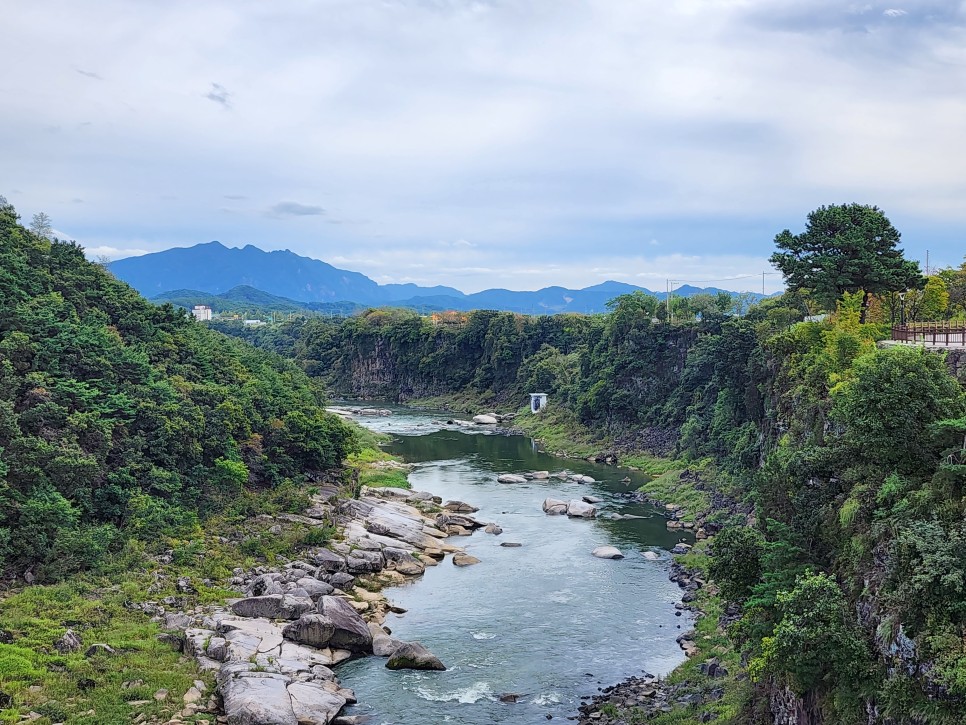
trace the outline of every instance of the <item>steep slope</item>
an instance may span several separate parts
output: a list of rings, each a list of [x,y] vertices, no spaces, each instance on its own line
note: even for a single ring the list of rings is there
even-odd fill
[[[150,547],[163,546],[165,536],[190,530],[207,514],[244,504],[247,490],[277,486],[339,466],[354,438],[341,422],[323,411],[319,389],[292,365],[198,325],[173,306],[153,306],[99,266],[86,261],[79,245],[40,238],[21,226],[11,205],[0,206],[0,570],[32,571],[37,578],[52,578],[94,565],[133,538]]]

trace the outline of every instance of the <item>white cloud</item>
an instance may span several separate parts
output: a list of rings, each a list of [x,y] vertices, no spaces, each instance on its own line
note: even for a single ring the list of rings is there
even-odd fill
[[[110,246],[100,245],[102,246],[86,247],[84,250],[85,256],[92,260],[97,260],[101,258],[107,258],[113,260],[129,257],[137,256],[141,256],[149,253],[149,250],[134,248],[118,248]]]
[[[806,213],[820,204],[855,200],[881,205],[911,245],[957,257],[966,220],[966,167],[949,159],[966,158],[966,85],[947,70],[966,61],[966,14],[937,0],[904,11],[877,1],[858,6],[827,0],[741,0],[715,3],[617,0],[391,2],[348,0],[271,4],[249,0],[173,0],[165,4],[107,0],[82,7],[68,0],[38,0],[8,14],[0,28],[0,65],[22,69],[5,79],[0,139],[6,139],[2,184],[25,218],[40,209],[81,237],[121,251],[134,239],[146,250],[217,240],[285,249],[324,259],[353,258],[361,269],[403,277],[407,264],[420,260],[422,281],[496,286],[511,269],[539,270],[556,260],[567,279],[653,246],[707,259],[730,252],[762,260],[781,227],[801,228]]]

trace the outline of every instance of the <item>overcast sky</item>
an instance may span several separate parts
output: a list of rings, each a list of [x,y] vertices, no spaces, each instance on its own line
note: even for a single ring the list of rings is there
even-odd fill
[[[850,3],[846,0],[175,0],[165,2],[34,0],[9,5],[0,24],[0,190],[25,218],[46,210],[60,234],[85,244],[90,254],[117,257],[210,241],[296,251],[389,282],[448,284],[470,292],[496,286],[527,290],[558,283],[581,288],[610,278],[662,290],[667,279],[702,281],[757,274],[717,286],[758,290],[776,232],[802,230],[807,212],[824,203],[877,203],[901,232],[908,257],[957,266],[966,252],[966,2],[931,0]],[[769,292],[781,286],[777,274],[766,279]]]

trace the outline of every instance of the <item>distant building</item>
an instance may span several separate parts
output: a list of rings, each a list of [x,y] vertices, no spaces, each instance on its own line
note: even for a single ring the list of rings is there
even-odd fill
[[[530,393],[531,412],[535,414],[538,413],[546,407],[548,395],[545,393]]]
[[[192,310],[192,314],[197,321],[212,321],[212,307],[205,305],[195,305]]]
[[[257,326],[267,324],[263,321],[258,319],[243,319],[243,324],[247,326]]]

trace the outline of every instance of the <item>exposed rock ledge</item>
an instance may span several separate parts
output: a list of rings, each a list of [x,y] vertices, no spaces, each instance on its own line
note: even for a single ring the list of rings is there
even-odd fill
[[[228,602],[230,606],[197,609],[187,614],[156,614],[170,628],[184,629],[183,641],[169,634],[160,636],[177,643],[205,669],[214,670],[228,725],[329,725],[352,720],[338,717],[344,706],[356,702],[353,691],[340,686],[331,668],[354,656],[376,655],[390,658],[391,668],[410,667],[446,669],[423,645],[395,640],[380,626],[387,612],[394,609],[381,593],[370,591],[372,584],[393,585],[422,574],[427,566],[435,565],[448,554],[464,554],[462,549],[447,542],[450,535],[467,535],[484,524],[465,514],[440,509],[441,501],[429,494],[401,489],[363,489],[359,499],[350,500],[316,497],[304,516],[288,517],[315,526],[335,521],[345,540],[304,554],[307,561],[293,561],[277,572],[260,567],[248,573],[236,568],[230,584],[246,597]],[[356,585],[358,577],[366,577],[366,589]]]

